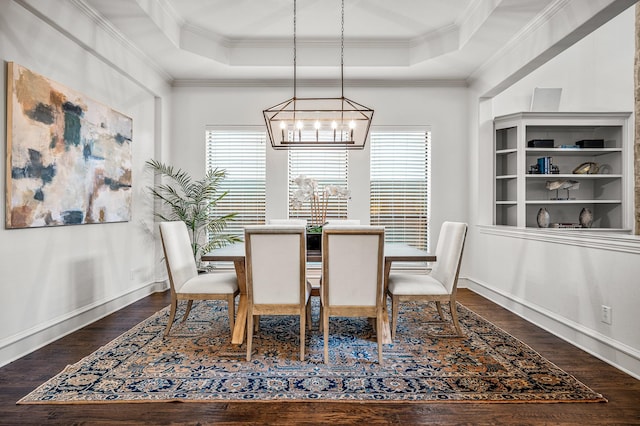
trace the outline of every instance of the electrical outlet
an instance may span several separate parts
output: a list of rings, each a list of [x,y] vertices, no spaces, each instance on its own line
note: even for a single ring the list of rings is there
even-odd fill
[[[608,324],[612,324],[612,308],[608,306],[602,304],[601,309],[601,321],[604,323]]]

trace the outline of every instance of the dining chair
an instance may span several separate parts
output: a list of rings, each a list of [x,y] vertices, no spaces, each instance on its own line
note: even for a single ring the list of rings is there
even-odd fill
[[[233,331],[235,314],[235,296],[239,294],[238,282],[235,273],[208,273],[198,274],[188,231],[184,222],[180,221],[160,222],[160,233],[170,285],[171,298],[170,313],[164,336],[168,335],[174,320],[179,300],[188,300],[187,306],[182,321],[186,320],[190,312],[194,300],[226,300],[228,305],[228,316],[231,333]]]
[[[328,225],[323,228],[322,276],[321,293],[322,315],[322,326],[324,333],[324,362],[329,363],[328,345],[329,341],[329,320],[331,316],[375,318],[378,352],[378,362],[382,363],[383,269],[384,247],[384,226],[336,226]]]
[[[306,278],[306,231],[304,226],[280,225],[254,225],[245,227],[245,250],[248,304],[247,321],[247,361],[251,361],[254,326],[254,319],[259,320],[259,315],[299,315],[300,329],[300,361],[304,360],[305,348],[305,327],[310,313],[308,304],[311,288]]]
[[[467,231],[467,223],[444,222],[441,227],[436,250],[436,261],[430,273],[426,274],[418,274],[391,272],[388,279],[387,288],[392,300],[392,320],[391,329],[392,339],[395,339],[399,306],[399,302],[412,300],[425,301],[435,301],[440,320],[445,322],[441,306],[442,301],[448,303],[452,321],[456,331],[456,337],[463,335],[459,325],[456,304],[456,298],[457,284]]]

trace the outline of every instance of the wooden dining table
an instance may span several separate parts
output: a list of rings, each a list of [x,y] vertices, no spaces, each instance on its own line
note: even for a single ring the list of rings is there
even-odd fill
[[[220,248],[215,249],[203,255],[201,259],[208,262],[229,261],[233,262],[238,282],[240,294],[232,338],[232,343],[240,345],[244,342],[248,307],[245,265],[245,250],[244,243],[237,243]],[[403,244],[391,243],[384,243],[384,296],[386,301],[388,278],[393,262],[431,262],[436,261],[436,256],[420,249]],[[382,335],[384,344],[392,343],[389,321],[389,315],[384,302],[383,307]],[[307,251],[307,262],[322,262],[321,251]]]

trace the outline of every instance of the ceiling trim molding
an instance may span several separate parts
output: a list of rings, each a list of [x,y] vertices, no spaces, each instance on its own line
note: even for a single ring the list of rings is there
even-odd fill
[[[134,44],[93,8],[87,4],[84,0],[68,0],[74,7],[93,22],[109,36],[122,45],[126,49],[141,60],[146,66],[154,70],[161,78],[167,82],[171,81],[172,77],[145,53]],[[97,52],[93,47],[89,47],[87,44],[76,39],[76,41],[86,49],[92,52],[106,62],[118,69],[120,68],[109,61],[102,55]]]
[[[179,79],[172,82],[172,87],[293,87],[293,80],[289,79]],[[411,87],[459,87],[464,88],[468,87],[466,80],[462,79],[441,79],[419,80],[363,79],[355,79],[351,80],[345,80],[344,87],[383,87],[388,88]],[[298,79],[296,83],[298,87],[340,87],[340,80],[336,79],[306,79],[302,80]]]

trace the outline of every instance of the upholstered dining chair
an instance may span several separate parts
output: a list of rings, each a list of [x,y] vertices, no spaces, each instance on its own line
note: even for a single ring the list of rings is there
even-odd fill
[[[169,279],[171,295],[170,315],[165,329],[164,336],[168,335],[174,320],[179,300],[188,300],[187,306],[182,321],[186,320],[190,312],[194,300],[226,300],[228,305],[228,313],[230,329],[233,332],[235,313],[235,296],[239,294],[238,282],[235,273],[212,273],[198,274],[196,265],[192,250],[189,234],[185,223],[181,221],[160,222],[160,233]]]
[[[378,352],[378,362],[382,363],[383,358],[382,349],[383,279],[384,237],[384,226],[336,226],[328,225],[323,228],[322,277],[321,293],[322,315],[322,326],[324,333],[324,362],[329,363],[328,343],[329,339],[329,320],[331,316],[375,318]]]
[[[456,304],[456,298],[457,284],[467,231],[467,223],[444,222],[441,227],[436,249],[436,261],[433,268],[429,274],[389,273],[387,288],[392,300],[392,322],[391,327],[392,339],[395,339],[399,306],[399,302],[411,300],[430,301],[435,301],[440,320],[445,321],[440,303],[445,302],[449,304],[451,318],[458,337],[463,335],[459,325]]]
[[[247,321],[247,361],[251,361],[254,329],[254,320],[259,320],[259,315],[300,315],[300,361],[304,360],[305,348],[305,329],[307,317],[310,313],[308,304],[311,288],[306,278],[306,231],[304,226],[286,225],[255,225],[245,227],[245,254],[248,304]]]

